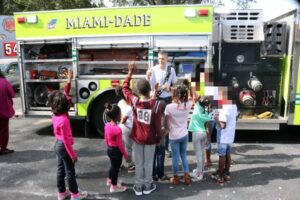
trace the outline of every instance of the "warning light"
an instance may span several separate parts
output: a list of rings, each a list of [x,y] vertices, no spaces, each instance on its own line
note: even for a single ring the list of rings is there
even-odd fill
[[[111,80],[111,83],[112,87],[116,87],[120,85],[120,80]]]
[[[208,9],[201,9],[198,11],[198,15],[201,16],[208,16],[209,12]]]
[[[26,19],[25,17],[18,17],[17,19],[18,23],[25,23]]]

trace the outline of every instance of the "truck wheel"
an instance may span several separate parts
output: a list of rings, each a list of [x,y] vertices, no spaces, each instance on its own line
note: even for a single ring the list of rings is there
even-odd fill
[[[112,104],[117,103],[120,99],[120,97],[117,97],[115,94],[114,89],[96,97],[90,110],[90,117],[91,123],[95,129],[100,135],[103,139],[104,137],[104,126],[105,124],[108,120],[105,115],[104,113],[105,107],[104,108],[105,103],[109,103],[108,102]]]

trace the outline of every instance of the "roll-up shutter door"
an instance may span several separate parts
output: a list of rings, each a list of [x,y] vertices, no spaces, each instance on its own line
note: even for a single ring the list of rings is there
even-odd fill
[[[78,38],[77,41],[77,49],[97,49],[116,48],[149,48],[150,38],[149,36],[127,36],[125,37],[104,37],[84,38]]]
[[[154,36],[154,50],[156,51],[160,50],[173,51],[181,51],[179,50],[186,51],[188,50],[193,51],[207,51],[208,49],[209,43],[208,36]]]

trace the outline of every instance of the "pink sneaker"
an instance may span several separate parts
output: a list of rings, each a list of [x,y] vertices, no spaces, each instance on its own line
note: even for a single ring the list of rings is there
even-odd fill
[[[88,194],[87,191],[81,191],[76,194],[71,194],[71,200],[81,200],[86,198]]]
[[[61,193],[57,193],[57,199],[60,200],[64,200],[70,198],[71,194],[69,191],[69,190],[64,191],[66,192]]]
[[[115,186],[111,185],[110,188],[110,192],[113,193],[120,192],[124,192],[127,188],[125,186],[119,185]]]
[[[111,180],[112,179],[108,178],[106,180],[106,186],[111,186]],[[120,178],[118,181],[118,185],[122,185],[123,182]]]

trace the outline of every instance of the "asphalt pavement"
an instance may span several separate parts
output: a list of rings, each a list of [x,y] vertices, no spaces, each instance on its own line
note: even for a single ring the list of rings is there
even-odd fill
[[[282,132],[270,131],[237,131],[237,139],[232,151],[231,182],[221,186],[210,179],[208,175],[215,170],[217,162],[217,154],[213,151],[213,167],[207,170],[204,181],[194,182],[189,186],[185,186],[182,182],[179,186],[172,186],[168,181],[162,182],[157,182],[158,189],[149,195],[145,195],[136,198],[132,189],[134,182],[134,174],[128,174],[126,170],[122,169],[119,177],[129,189],[123,193],[110,194],[105,182],[109,165],[109,160],[106,154],[106,150],[103,139],[91,139],[82,137],[83,125],[77,121],[71,121],[75,137],[75,143],[74,147],[78,153],[79,161],[76,166],[78,176],[77,180],[80,188],[89,192],[89,199],[158,199],[227,199],[238,200],[242,199],[287,200],[300,200],[300,194],[299,186],[300,180],[300,128],[283,128]],[[10,120],[10,137],[9,148],[15,149],[15,153],[0,156],[0,200],[41,200],[56,199],[56,161],[53,147],[55,142],[52,132],[50,118],[25,118],[21,116]],[[196,163],[192,143],[188,144],[188,160],[190,164],[190,171],[196,167]],[[171,158],[166,158],[166,174],[171,177]]]

